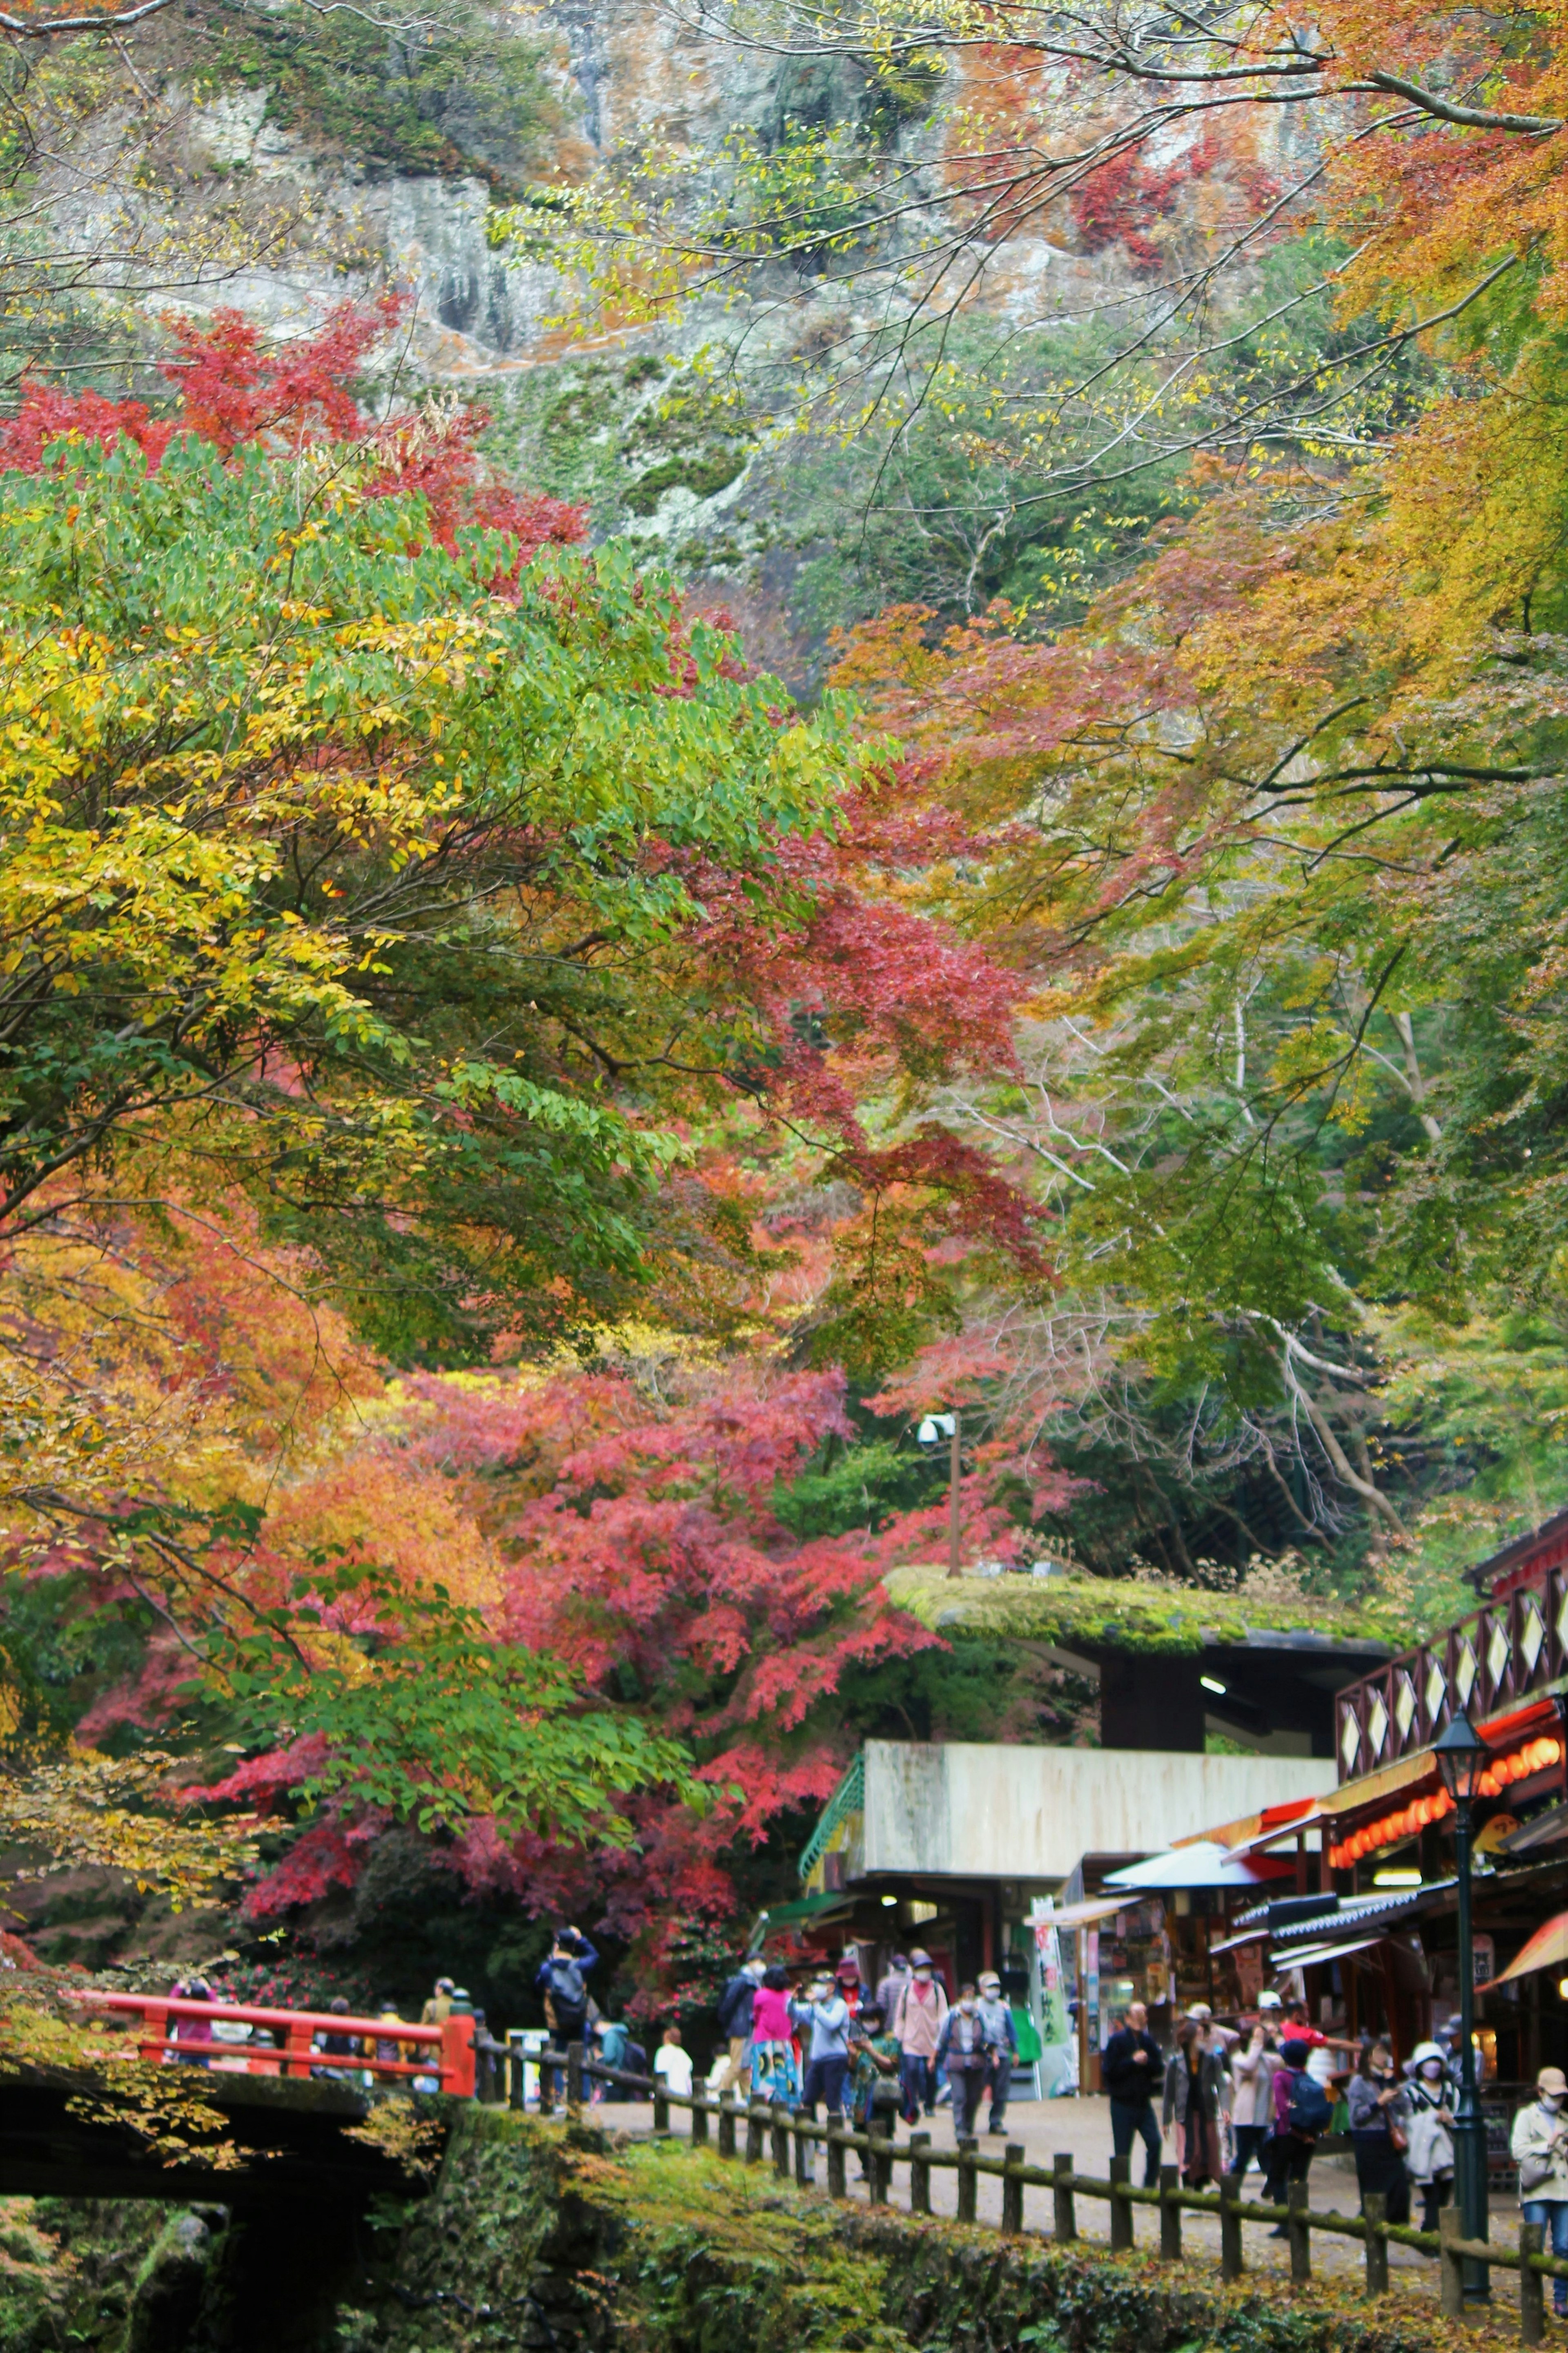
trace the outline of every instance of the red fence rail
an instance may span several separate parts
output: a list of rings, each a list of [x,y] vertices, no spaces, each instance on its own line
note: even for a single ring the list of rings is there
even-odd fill
[[[153,2063],[209,2063],[225,2072],[300,2078],[320,2073],[363,2076],[392,2084],[417,2077],[436,2077],[442,2091],[465,2097],[475,2094],[475,2021],[471,2015],[451,2015],[439,2025],[216,2003],[174,1997],[91,1991],[78,1997],[85,2006],[141,2021],[137,2042],[139,2057]],[[275,2039],[266,2044],[217,2038],[210,2030],[220,2023],[263,2031]],[[355,2047],[348,2052],[317,2047],[318,2035],[350,2040]],[[180,2031],[180,2023],[207,2021],[209,2034],[198,2038]],[[391,2044],[396,2056],[378,2055]]]

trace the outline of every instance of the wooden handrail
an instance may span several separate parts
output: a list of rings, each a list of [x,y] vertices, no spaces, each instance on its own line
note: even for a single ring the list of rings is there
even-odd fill
[[[950,2150],[934,2148],[923,2134],[910,2143],[802,2117],[780,2105],[752,2100],[742,2105],[731,2092],[714,2097],[704,2086],[684,2095],[668,2090],[665,2080],[610,2067],[577,2045],[537,2054],[542,2063],[566,2070],[569,2086],[589,2077],[640,2090],[654,2099],[656,2130],[668,2128],[668,2110],[680,2107],[693,2115],[693,2140],[707,2144],[709,2117],[719,2116],[719,2155],[736,2157],[735,2122],[747,2122],[746,2160],[759,2163],[771,2135],[776,2170],[789,2172],[788,2143],[794,2140],[796,2180],[810,2182],[809,2151],[827,2149],[829,2195],[847,2196],[842,2153],[852,2148],[866,2158],[873,2204],[884,2204],[895,2165],[910,2165],[912,2211],[928,2212],[930,2169],[957,2172],[962,2220],[966,2185],[985,2175],[1004,2182],[1004,2231],[1022,2230],[1022,2190],[1028,2186],[1053,2191],[1057,2239],[1075,2239],[1074,2196],[1082,2195],[1109,2202],[1130,2233],[1132,2211],[1141,2205],[1160,2210],[1164,2260],[1182,2260],[1179,2225],[1171,2219],[1184,2211],[1219,2215],[1222,2225],[1221,2269],[1227,2279],[1242,2272],[1239,2223],[1284,2224],[1291,2232],[1294,2275],[1310,2277],[1310,2242],[1313,2232],[1357,2240],[1365,2245],[1368,2293],[1387,2292],[1387,2245],[1397,2244],[1439,2261],[1446,2298],[1461,2263],[1468,2261],[1521,2274],[1521,2341],[1531,2346],[1541,2341],[1541,2278],[1568,2279],[1568,2261],[1542,2252],[1538,2229],[1524,2224],[1517,2250],[1461,2239],[1453,2210],[1445,2210],[1443,2230],[1434,2234],[1386,2221],[1381,2199],[1370,2199],[1363,2216],[1242,2199],[1233,2187],[1215,2191],[1186,2190],[1169,2182],[1145,2189],[1128,2180],[1079,2173],[1065,2155],[1049,2169],[1028,2163],[1016,2145],[1002,2157],[986,2157],[971,2145]]]

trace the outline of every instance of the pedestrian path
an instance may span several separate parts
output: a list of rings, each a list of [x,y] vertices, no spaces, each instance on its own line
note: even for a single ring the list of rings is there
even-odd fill
[[[1077,2172],[1106,2177],[1112,2150],[1108,2102],[1099,2097],[1014,2104],[1002,2136],[981,2135],[982,2152],[998,2156],[1009,2141],[1023,2146],[1027,2162],[1048,2168],[1058,2151],[1071,2154]],[[1360,2206],[1353,2159],[1348,2154],[1319,2156],[1308,2178],[1313,2211],[1355,2215]],[[1414,2251],[1392,2243],[1387,2250],[1391,2286],[1436,2308],[1438,2264]],[[1358,2242],[1319,2233],[1312,2240],[1313,2276],[1360,2282],[1364,2274],[1364,2254]],[[1289,2274],[1289,2250],[1261,2225],[1247,2224],[1243,2238],[1247,2272]],[[1217,2272],[1220,2250],[1218,2216],[1189,2213],[1183,2216],[1184,2249],[1198,2263],[1211,2259]],[[652,2108],[645,2103],[607,2103],[593,2111],[595,2121],[639,2137],[652,2133]],[[1077,2226],[1084,2242],[1109,2242],[1110,2203],[1080,2196],[1077,2201]],[[1519,2211],[1514,2201],[1498,2197],[1491,2203],[1489,2238],[1500,2247],[1517,2247]],[[994,2226],[1001,2221],[1002,2183],[984,2175],[976,2184],[978,2220]],[[957,2174],[942,2168],[931,2173],[932,2211],[954,2216],[958,2191]],[[1025,2228],[1048,2234],[1051,2227],[1050,2193],[1035,2189],[1025,2195]],[[920,2127],[930,2132],[933,2149],[952,2149],[955,2145],[950,2109],[942,2105]],[[1158,2250],[1159,2221],[1151,2210],[1139,2210],[1134,2220],[1139,2246],[1152,2252]],[[1517,2308],[1517,2275],[1500,2271],[1493,2274],[1494,2300],[1499,2306]],[[900,2167],[890,2204],[896,2209],[907,2206],[907,2171]],[[852,2195],[866,2197],[851,2155],[847,2180]],[[1244,2194],[1261,2197],[1261,2179],[1254,2167]],[[1142,2179],[1142,2149],[1135,2147],[1133,2179]],[[908,2129],[900,2125],[898,2144],[908,2142]],[[1421,2221],[1418,2197],[1411,2221]]]

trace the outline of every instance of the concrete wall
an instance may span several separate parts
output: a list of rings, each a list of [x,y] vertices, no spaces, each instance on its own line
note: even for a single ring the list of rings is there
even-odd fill
[[[1085,1854],[1142,1855],[1271,1805],[1328,1793],[1336,1784],[1334,1760],[980,1745],[937,1745],[868,1741],[862,1871],[1020,1880],[1064,1879]]]

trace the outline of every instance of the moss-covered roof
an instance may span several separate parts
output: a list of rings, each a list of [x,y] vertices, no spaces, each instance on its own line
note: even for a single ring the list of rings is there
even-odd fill
[[[1196,1652],[1215,1643],[1237,1644],[1259,1636],[1303,1633],[1352,1646],[1384,1645],[1399,1651],[1414,1640],[1406,1608],[1369,1602],[1352,1605],[1323,1597],[1262,1598],[1083,1575],[963,1577],[954,1581],[940,1567],[919,1566],[890,1571],[883,1582],[889,1599],[931,1630],[949,1635],[1012,1637],[1088,1650],[1119,1648],[1178,1654]]]

